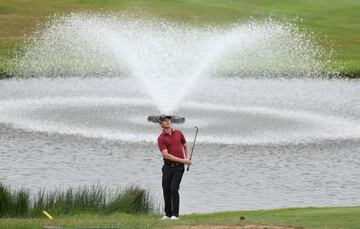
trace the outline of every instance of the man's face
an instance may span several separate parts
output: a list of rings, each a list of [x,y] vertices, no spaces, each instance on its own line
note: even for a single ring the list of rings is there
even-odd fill
[[[166,119],[162,121],[161,120],[160,125],[161,127],[166,129],[171,128],[171,119]]]

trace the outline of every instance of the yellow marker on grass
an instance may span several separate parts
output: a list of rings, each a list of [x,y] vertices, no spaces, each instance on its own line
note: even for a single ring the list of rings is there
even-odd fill
[[[46,211],[42,211],[43,215],[44,213],[46,217],[47,216],[49,219],[53,220],[53,217]]]

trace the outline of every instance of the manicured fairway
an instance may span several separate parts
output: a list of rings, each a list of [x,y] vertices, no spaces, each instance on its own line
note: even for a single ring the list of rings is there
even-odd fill
[[[32,0],[0,0],[0,73],[9,65],[9,61],[14,55],[13,48],[22,45],[25,34],[30,34],[36,30],[36,26],[46,21],[49,15],[88,10],[99,12],[104,12],[134,11],[146,16],[164,17],[170,20],[184,21],[191,23],[212,23],[219,24],[247,20],[251,17],[261,18],[270,16],[283,19],[287,21],[292,21],[302,28],[312,31],[324,47],[333,47],[335,51],[334,57],[335,61],[334,65],[346,65],[345,73],[355,73],[360,76],[360,20],[358,15],[360,11],[360,1],[354,0],[337,1],[333,0],[318,0],[314,1],[308,0],[291,1],[279,0],[258,0],[254,1],[250,0],[235,1],[229,0],[177,0],[171,1],[155,0]]]
[[[359,228],[360,222],[360,207],[337,207],[333,208],[309,208],[287,209],[253,211],[227,212],[207,214],[194,214],[182,216],[180,220],[176,222],[172,221],[161,221],[159,215],[138,215],[120,214],[106,215],[84,214],[60,216],[54,216],[54,220],[36,218],[12,219],[0,219],[0,228],[41,228],[46,225],[50,226],[77,227],[115,227],[124,229],[145,228],[250,228],[245,225],[254,224],[258,225],[289,226],[296,228],[336,229],[340,228],[345,229],[355,229]],[[239,220],[242,215],[246,220]],[[258,226],[253,228],[266,228]]]

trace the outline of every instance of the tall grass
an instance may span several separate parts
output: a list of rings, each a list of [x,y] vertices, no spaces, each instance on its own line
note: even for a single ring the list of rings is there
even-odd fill
[[[10,215],[13,211],[14,207],[12,200],[12,196],[9,189],[1,183],[0,184],[0,217],[6,216]]]
[[[138,187],[130,187],[120,192],[119,192],[115,195],[113,195],[113,197],[109,202],[105,209],[106,212],[115,212],[117,211],[129,213],[146,213],[144,214],[151,212],[155,210],[155,206],[153,201],[145,190]]]
[[[80,186],[77,188],[69,188],[65,190],[58,190],[47,191],[43,188],[32,196],[29,190],[22,188],[19,190],[13,190],[0,182],[0,217],[37,217],[42,215],[42,211],[47,210],[50,214],[59,215],[90,212],[92,213],[109,214],[117,212],[121,212],[135,214],[147,214],[155,211],[155,204],[147,191],[139,187],[131,187],[124,189],[113,190],[99,185],[93,186]]]
[[[8,187],[1,183],[0,184],[0,217],[4,217],[21,216],[21,217],[26,216],[29,211],[29,206],[30,200],[29,196],[29,191],[23,188],[19,190],[13,192]]]

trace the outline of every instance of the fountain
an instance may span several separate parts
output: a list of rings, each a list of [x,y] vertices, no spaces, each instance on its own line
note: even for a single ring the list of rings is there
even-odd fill
[[[358,204],[358,150],[360,135],[360,101],[357,97],[360,86],[357,80],[328,79],[338,74],[330,67],[331,55],[319,45],[311,34],[290,23],[273,19],[253,20],[225,25],[192,25],[158,19],[144,19],[128,14],[109,16],[79,13],[65,16],[55,17],[27,39],[27,44],[18,57],[13,74],[19,78],[0,81],[0,123],[2,174],[7,184],[20,185],[26,183],[33,185],[63,186],[100,182],[110,185],[142,184],[158,192],[161,157],[155,145],[160,126],[147,122],[148,115],[166,113],[187,118],[185,123],[173,125],[182,129],[188,139],[193,136],[193,126],[199,126],[201,130],[191,173],[184,179],[184,212],[194,212],[282,207]],[[143,179],[145,173],[155,175],[147,180]],[[205,198],[211,198],[213,203],[205,205]],[[206,190],[214,191],[205,195]]]
[[[79,14],[72,14],[66,17],[55,18],[41,31],[40,35],[30,37],[24,55],[19,58],[18,67],[15,71],[15,75],[30,76],[56,77],[91,76],[131,77],[138,80],[139,87],[149,95],[161,113],[176,111],[180,103],[191,90],[208,76],[225,77],[323,77],[334,73],[328,66],[329,57],[325,57],[326,53],[305,33],[300,31],[294,25],[270,19],[245,23],[232,24],[224,27],[215,26],[197,27],[184,24],[173,23],[156,19],[139,19],[125,14],[116,17]],[[171,96],[166,96],[171,92]]]
[[[258,21],[251,20],[246,23],[235,23],[224,26],[197,26],[156,19],[143,19],[126,14],[111,16],[80,14],[72,14],[62,17],[55,17],[42,27],[41,31],[27,39],[27,45],[18,59],[14,74],[28,79],[28,84],[35,84],[34,88],[43,87],[48,89],[37,89],[23,101],[16,100],[14,112],[21,110],[19,117],[13,116],[11,107],[2,113],[3,121],[25,129],[68,134],[79,134],[84,136],[137,141],[152,141],[152,129],[142,121],[146,120],[156,122],[156,116],[148,116],[149,112],[179,114],[175,122],[184,123],[186,114],[190,123],[183,128],[201,123],[205,127],[206,143],[244,143],[253,144],[290,142],[297,143],[310,140],[346,137],[347,133],[339,133],[338,129],[349,130],[355,121],[310,112],[300,106],[304,99],[289,101],[290,94],[282,94],[279,90],[269,95],[265,92],[281,86],[285,81],[287,86],[297,87],[297,80],[304,79],[315,84],[323,84],[317,80],[337,74],[329,66],[331,56],[315,42],[312,37],[292,24],[275,20],[270,18]],[[82,124],[83,112],[88,112],[88,125]],[[334,127],[327,126],[329,120],[339,124]],[[276,105],[279,98],[284,101],[286,105]],[[222,118],[232,120],[236,125],[224,122]],[[247,131],[234,134],[239,128]],[[74,109],[73,114],[69,115],[69,108]],[[219,129],[225,130],[222,134],[217,134]],[[122,106],[120,111],[112,106]],[[35,123],[32,116],[38,117]],[[92,106],[99,107],[95,111]],[[243,87],[250,83],[247,89]],[[353,136],[353,129],[349,135]]]

